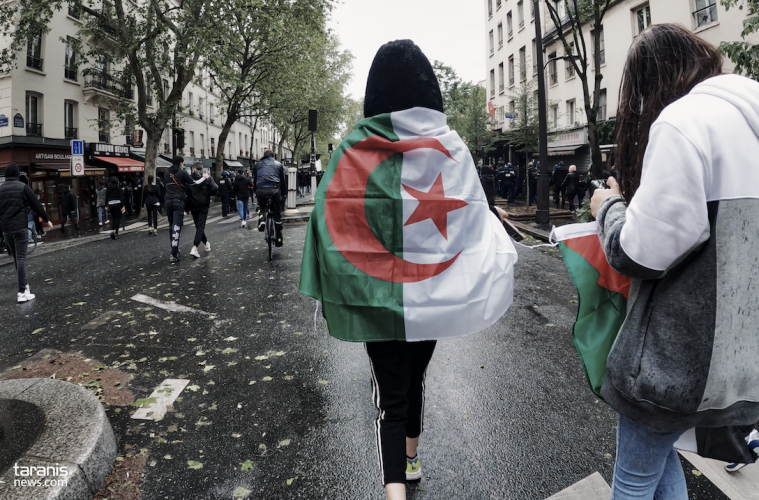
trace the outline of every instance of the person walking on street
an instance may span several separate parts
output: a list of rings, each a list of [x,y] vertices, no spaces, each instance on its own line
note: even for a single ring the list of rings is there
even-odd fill
[[[230,194],[232,187],[232,183],[226,171],[221,173],[221,178],[218,185],[218,194],[221,199],[222,207],[222,215],[225,219],[229,217],[230,207]]]
[[[571,165],[566,176],[562,182],[560,189],[564,195],[564,196],[569,202],[569,208],[573,213],[575,209],[574,199],[577,195],[579,176],[577,172],[577,168],[575,165]],[[563,207],[563,201],[562,203],[562,209]]]
[[[565,179],[568,174],[568,170],[563,161],[561,161],[555,166],[551,175],[550,184],[554,189],[554,201],[557,208],[563,209],[566,199],[566,190],[561,187]]]
[[[759,337],[754,319],[759,313],[756,254],[759,243],[759,169],[748,168],[759,156],[759,82],[734,74],[723,74],[723,56],[717,48],[680,25],[656,23],[640,33],[632,43],[624,65],[616,124],[616,177],[606,179],[608,189],[595,189],[590,208],[598,223],[600,242],[610,267],[632,279],[625,320],[609,353],[600,397],[620,414],[612,498],[616,500],[641,499],[688,500],[685,473],[673,444],[689,429],[754,425],[759,419],[757,352]]]
[[[181,257],[179,247],[180,237],[184,219],[185,209],[185,205],[187,198],[187,192],[194,182],[190,176],[184,169],[184,158],[180,156],[175,156],[173,160],[173,165],[164,173],[165,194],[165,205],[166,213],[170,226],[170,232],[169,230],[171,250],[170,263],[178,263]]]
[[[497,215],[495,208],[496,180],[491,166],[483,166],[481,170],[480,182],[487,199],[490,210]]]
[[[738,426],[738,430],[745,436],[745,440],[749,447],[751,449],[755,456],[759,457],[759,432],[755,427],[755,425],[750,425],[746,426]],[[725,465],[725,470],[728,472],[736,472],[746,467],[747,463],[729,463]]]
[[[151,174],[148,178],[148,183],[144,187],[142,198],[142,202],[146,209],[148,224],[148,235],[157,236],[157,217],[160,205],[159,197],[160,195],[160,189],[154,182],[154,178]]]
[[[577,192],[576,190],[578,201],[578,206],[577,204],[578,209],[582,208],[583,202],[587,192],[587,182],[585,176],[581,175],[579,178],[577,185]]]
[[[253,186],[253,182],[248,178],[243,175],[243,170],[239,170],[234,182],[234,191],[241,223],[241,227],[246,227],[246,222],[249,215],[249,201],[250,193],[249,189]]]
[[[284,169],[281,163],[276,160],[272,151],[266,150],[256,172],[256,195],[258,202],[259,219],[258,226],[258,230],[263,232],[266,222],[264,215],[264,207],[266,206],[268,197],[272,199],[271,214],[274,219],[276,236],[275,243],[276,248],[283,245],[282,227],[283,229],[281,203],[283,197],[287,192],[287,186],[284,173]]]
[[[124,206],[126,210],[126,214],[129,216],[133,216],[132,202],[132,198],[133,194],[132,190],[125,181],[121,181],[121,187],[123,194]]]
[[[61,184],[61,200],[62,220],[60,229],[61,233],[65,233],[65,224],[69,219],[74,227],[75,232],[74,237],[79,237],[79,230],[77,212],[77,197],[71,192],[68,184]]]
[[[35,295],[31,293],[27,278],[28,220],[28,213],[30,209],[36,217],[40,217],[47,224],[48,230],[53,227],[43,207],[29,186],[20,181],[20,169],[16,163],[10,163],[5,170],[5,182],[0,185],[0,226],[8,249],[13,258],[17,274],[17,303],[23,303],[34,299]]]
[[[159,212],[161,215],[165,215],[165,199],[166,189],[161,175],[157,171],[156,176],[156,184],[159,189]]]
[[[209,174],[203,172],[203,166],[201,162],[194,162],[191,176],[194,182],[190,188],[192,201],[191,212],[194,222],[196,230],[193,246],[190,253],[195,258],[199,258],[198,246],[202,243],[206,252],[210,252],[211,248],[204,231],[209,210],[211,199],[218,191],[218,187]]]
[[[112,176],[109,182],[106,193],[106,199],[107,209],[110,214],[111,228],[110,238],[114,240],[119,238],[118,232],[124,212],[126,211],[125,204],[125,197],[123,189],[119,185],[118,177]]]
[[[528,183],[529,187],[528,200],[528,206],[531,206],[533,202],[537,205],[537,198],[538,180],[539,172],[537,167],[532,161],[529,165],[528,174]]]
[[[40,237],[44,237],[46,233],[45,232],[43,227],[41,218],[37,216],[34,216],[34,220],[35,228],[37,232]],[[44,208],[43,195],[42,191],[38,189],[34,191],[36,198]],[[32,214],[33,215],[33,212],[29,212]]]
[[[96,190],[96,196],[97,200],[96,204],[98,212],[98,217],[100,227],[101,226],[108,223],[108,213],[106,209],[106,187],[104,182],[100,180],[99,186]]]

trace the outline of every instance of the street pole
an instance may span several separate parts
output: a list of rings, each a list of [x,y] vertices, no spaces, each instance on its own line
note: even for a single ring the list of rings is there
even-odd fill
[[[543,55],[542,32],[540,18],[540,5],[539,0],[534,0],[535,23],[536,35],[538,78],[539,136],[539,157],[540,165],[538,179],[538,188],[536,222],[539,224],[548,224],[550,219],[549,206],[549,186],[550,174],[548,160],[547,133],[547,110],[545,78],[545,70],[543,62]]]

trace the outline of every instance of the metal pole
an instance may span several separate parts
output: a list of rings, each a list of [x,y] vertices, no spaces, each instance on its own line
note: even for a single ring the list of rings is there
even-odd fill
[[[547,135],[547,110],[545,78],[545,70],[543,62],[543,53],[542,32],[540,20],[540,4],[539,0],[534,0],[537,57],[538,77],[539,135],[539,154],[540,166],[538,180],[538,188],[536,222],[539,224],[548,224],[550,219],[549,206],[549,186],[550,174],[548,160]]]

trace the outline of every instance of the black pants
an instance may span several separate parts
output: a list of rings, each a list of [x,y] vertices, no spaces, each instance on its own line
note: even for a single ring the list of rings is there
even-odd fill
[[[569,209],[574,212],[575,208],[574,200],[577,195],[577,191],[568,191],[566,195],[569,202]]]
[[[13,257],[17,273],[18,292],[23,293],[27,285],[27,262],[26,264],[29,236],[27,228],[22,230],[3,234],[8,250]]]
[[[533,202],[537,205],[537,185],[533,186],[531,185],[529,190],[528,201],[528,206],[531,206]]]
[[[202,243],[204,244],[208,242],[204,231],[209,210],[209,207],[204,208],[195,210],[191,210],[191,212],[196,229],[194,241],[194,246],[197,247]]]
[[[375,424],[380,468],[384,484],[393,483],[405,483],[406,459],[406,437],[417,438],[423,430],[425,374],[436,345],[436,341],[414,342],[388,341],[366,343],[366,349],[370,359],[372,378],[372,396],[379,413]]]
[[[222,215],[226,217],[229,213],[230,209],[230,194],[228,193],[220,193],[219,195],[221,199],[222,205]]]
[[[78,233],[79,229],[78,224],[76,217],[76,212],[71,212],[63,215],[61,226],[61,232],[64,232],[65,228],[65,224],[69,219],[73,225],[76,232]]]
[[[157,218],[159,207],[160,206],[154,205],[150,206],[146,206],[148,226],[150,228],[157,229]]]
[[[114,204],[112,205],[108,205],[108,209],[110,214],[111,229],[117,236],[121,225],[122,214],[123,215],[121,211],[123,207],[121,204]]]
[[[168,199],[165,203],[166,214],[170,225],[170,231],[169,231],[171,247],[171,255],[175,257],[179,257],[179,243],[184,220],[185,204],[183,200],[177,199]]]
[[[281,207],[282,199],[281,192],[279,187],[262,187],[255,191],[259,209],[259,223],[264,220],[264,210],[267,206],[267,198],[272,198],[271,211],[275,223],[276,237],[278,240],[282,235],[282,224]]]

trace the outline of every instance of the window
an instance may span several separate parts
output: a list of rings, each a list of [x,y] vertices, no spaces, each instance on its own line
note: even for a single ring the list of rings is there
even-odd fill
[[[42,126],[40,122],[41,114],[41,95],[33,93],[26,93],[26,112],[27,136],[42,137]]]
[[[124,134],[126,138],[126,144],[133,145],[134,133],[133,135],[134,129],[134,119],[131,115],[127,115],[125,119]]]
[[[168,97],[169,93],[169,85],[167,80],[165,78],[163,81],[163,98],[164,102]]]
[[[501,106],[502,107],[498,107],[496,115],[497,120],[498,124],[503,124],[505,112],[503,107]]]
[[[567,59],[565,62],[566,72],[566,79],[569,80],[575,76],[575,69],[573,63],[571,59]],[[566,56],[570,56],[574,54],[574,47],[573,43],[570,43],[570,52]]]
[[[523,0],[520,0],[517,5],[518,15],[519,27],[521,30],[524,26],[524,7]]]
[[[214,124],[215,119],[213,118],[215,117],[214,110],[214,105],[212,104],[211,103],[209,111],[209,115],[210,123],[213,124]]]
[[[527,73],[526,52],[526,48],[524,45],[519,51],[520,76],[520,81],[525,82]]]
[[[108,109],[102,108],[98,108],[98,122],[99,142],[104,143],[110,143],[109,129],[110,113]]]
[[[698,28],[702,26],[710,24],[717,21],[717,11],[716,0],[695,0],[694,4],[695,10],[693,14],[695,21],[695,27]],[[649,23],[650,25],[650,18]]]
[[[189,114],[190,116],[194,116],[194,107],[193,109],[194,101],[194,97],[192,92],[188,92],[188,106]]]
[[[243,144],[243,148],[248,148],[248,138],[247,133],[244,137],[245,142]],[[246,149],[245,156],[248,156],[248,152],[249,153]]]
[[[598,104],[597,121],[602,121],[606,120],[607,116],[607,89],[601,89],[600,91]]]
[[[190,130],[189,135],[189,151],[191,155],[194,155],[195,151],[195,146],[194,148],[195,143],[195,139],[194,132]]]
[[[514,57],[510,56],[508,61],[509,81],[509,86],[513,86],[514,84],[515,79],[514,68]]]
[[[69,80],[77,81],[77,76],[76,55],[74,51],[73,44],[73,40],[68,36],[65,48],[64,77]]]
[[[215,157],[215,138],[211,138],[210,141],[210,149],[211,157]]]
[[[534,38],[532,41],[532,59],[533,71],[533,75],[537,75],[537,64],[538,58],[536,41]]]
[[[504,92],[504,67],[503,63],[500,63],[498,67],[499,81],[499,92]]]
[[[169,142],[170,138],[170,133],[168,128],[166,128],[162,136],[164,145],[164,153],[166,154],[170,153],[170,146]]]
[[[202,120],[204,119],[204,104],[205,102],[203,98],[199,98],[198,109],[199,119]]]
[[[500,9],[502,4],[502,0],[496,0],[496,10]]]
[[[200,155],[201,157],[205,157],[205,138],[204,134],[200,134],[200,147],[201,145],[200,151]]]
[[[529,3],[530,4],[531,20],[532,21],[534,20],[535,14],[534,4],[531,0]]]
[[[70,1],[68,7],[68,15],[76,19],[80,18],[82,11],[82,5],[80,1]]]
[[[639,9],[635,12],[635,15],[637,23],[637,32],[638,34],[645,30],[649,26],[651,25],[651,16],[650,5],[646,5],[646,6]]]
[[[601,65],[605,64],[605,44],[604,31],[602,27],[599,33],[600,43],[599,57],[599,61]],[[593,50],[595,50],[595,46],[593,40],[592,43]]]
[[[556,56],[556,52],[553,52],[548,55],[549,65],[549,79],[550,85],[554,85],[558,83],[557,65]]]
[[[502,23],[498,23],[498,28],[497,26],[498,34],[498,42],[499,50],[503,45],[503,27]]]
[[[507,26],[509,40],[513,35],[513,26],[512,11],[507,12]]]
[[[508,117],[509,119],[513,119],[515,115],[515,103],[512,99],[509,103],[509,110]]]
[[[567,114],[568,126],[572,127],[573,126],[575,125],[575,100],[573,99],[568,101],[567,101],[566,105],[567,109]]]
[[[241,155],[242,155],[243,147],[242,133],[238,133],[238,143],[240,154]]]
[[[42,32],[41,29],[29,37],[27,47],[27,67],[42,71],[42,65],[43,61],[41,57],[42,53]]]
[[[558,105],[552,105],[550,114],[551,120],[551,127],[555,129],[556,128],[558,127]]]
[[[153,92],[152,85],[152,78],[150,74],[149,73],[146,77],[146,99],[147,105],[153,106],[152,90]]]
[[[488,11],[489,17],[492,17],[493,13],[492,2],[492,0],[488,0]]]
[[[491,56],[493,55],[494,51],[494,36],[493,31],[492,29],[489,33],[489,47]]]
[[[554,2],[557,14],[560,21],[563,22],[568,19],[567,12],[566,4],[565,0],[559,0]]]
[[[491,97],[495,97],[495,70],[491,70],[490,73],[490,91]]]
[[[77,121],[76,117],[77,105],[74,101],[64,101],[64,135],[65,139],[77,139]]]
[[[230,141],[229,140],[227,152],[228,157],[232,158],[232,142]]]

